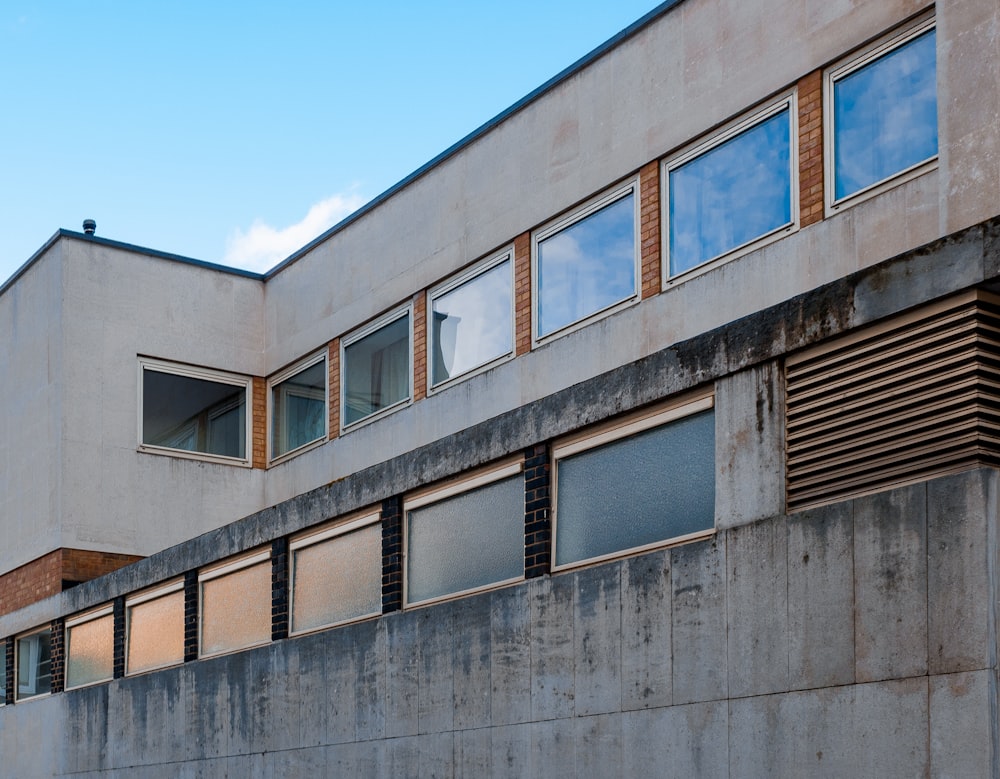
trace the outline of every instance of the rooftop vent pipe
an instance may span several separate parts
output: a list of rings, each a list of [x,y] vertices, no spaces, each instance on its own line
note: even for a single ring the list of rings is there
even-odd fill
[[[96,221],[92,219],[85,219],[83,222],[83,230],[86,235],[93,235],[96,230]]]

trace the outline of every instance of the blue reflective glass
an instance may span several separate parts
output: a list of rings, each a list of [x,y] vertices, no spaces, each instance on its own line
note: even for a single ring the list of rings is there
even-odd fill
[[[836,81],[833,86],[834,118],[835,198],[839,200],[929,159],[937,154],[938,146],[935,31],[930,30],[871,63]]]
[[[675,275],[762,237],[791,222],[790,118],[788,108],[669,172],[669,240],[670,274]]]
[[[631,192],[624,197],[576,222],[555,234],[540,241],[537,248],[537,278],[538,282],[537,319],[538,336],[545,336],[612,305],[635,295],[635,213],[634,196]]]

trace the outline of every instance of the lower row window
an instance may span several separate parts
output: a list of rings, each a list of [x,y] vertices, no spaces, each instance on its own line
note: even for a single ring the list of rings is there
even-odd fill
[[[270,553],[265,550],[199,573],[200,611],[200,655],[204,657],[231,652],[271,641],[271,574]]]
[[[48,694],[51,690],[51,655],[50,650],[51,630],[47,628],[17,639],[16,644],[16,681],[17,701]]]
[[[69,689],[109,680],[113,678],[114,619],[111,605],[66,621],[65,642],[66,665],[65,672],[65,687]]]

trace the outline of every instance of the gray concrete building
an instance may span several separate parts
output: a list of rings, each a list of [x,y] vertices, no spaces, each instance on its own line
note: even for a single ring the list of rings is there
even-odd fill
[[[1000,8],[994,0],[789,3],[785,0],[670,0],[262,276],[71,231],[60,230],[0,290],[0,641],[0,774],[22,777],[532,776],[883,777],[1000,775],[997,657],[1000,463]]]

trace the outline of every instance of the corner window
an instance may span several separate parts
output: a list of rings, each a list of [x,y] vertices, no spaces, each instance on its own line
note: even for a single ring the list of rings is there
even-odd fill
[[[664,164],[664,173],[667,232],[668,278],[676,276],[721,256],[755,247],[764,239],[793,228],[797,219],[796,174],[794,97],[790,95]]]
[[[381,613],[382,550],[380,516],[376,512],[304,535],[292,540],[290,544],[291,564],[291,632],[295,634],[328,627]]]
[[[636,297],[638,269],[637,235],[638,227],[636,200],[637,183],[633,181],[538,231],[533,237],[533,252],[535,263],[535,340],[543,339]]]
[[[524,574],[524,485],[521,462],[515,462],[476,474],[459,482],[408,498],[404,501],[405,527],[405,595],[407,604],[412,605],[519,580]]]
[[[184,655],[184,602],[183,581],[179,580],[166,585],[128,598],[125,605],[126,621],[126,674],[134,674],[154,670],[182,663]]]
[[[46,629],[16,639],[16,701],[24,700],[48,694],[51,690],[51,658],[50,651],[51,629]]]
[[[715,465],[713,397],[708,396],[654,413],[603,426],[586,435],[565,440],[553,447],[555,527],[554,568],[561,568],[703,536],[713,532],[715,513]]]
[[[248,465],[247,444],[249,437],[249,405],[250,383],[249,377],[144,359],[140,359],[139,450],[174,454]]]
[[[346,427],[408,401],[411,393],[411,311],[409,307],[382,318],[363,330],[342,340],[341,363],[343,396],[342,425]]]
[[[911,177],[923,173],[938,156],[936,60],[936,40],[933,17],[895,34],[828,72],[826,85],[828,130],[826,134],[828,167],[833,166],[827,177],[827,198],[833,211],[848,199],[879,192],[883,182],[909,173]]]
[[[327,433],[327,383],[328,373],[325,351],[272,378],[269,382],[269,417],[271,426],[270,449],[270,460],[275,460],[317,441],[325,440]]]
[[[200,607],[200,628],[199,655],[203,657],[226,653],[269,642],[271,637],[271,575],[270,552],[263,551],[199,573]]]
[[[98,610],[66,621],[65,640],[65,685],[67,689],[108,681],[113,678],[114,640],[114,619],[111,605]]]
[[[431,292],[429,318],[430,346],[430,382],[433,387],[473,371],[512,353],[513,345],[513,272],[512,253],[507,251]]]

